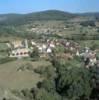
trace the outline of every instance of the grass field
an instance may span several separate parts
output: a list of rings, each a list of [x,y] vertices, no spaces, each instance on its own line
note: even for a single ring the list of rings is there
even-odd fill
[[[6,44],[7,43],[0,43],[0,50],[3,50],[8,48]]]
[[[0,59],[4,58],[8,56],[8,51],[7,53],[8,47],[6,44],[7,43],[0,43]]]
[[[81,45],[79,46],[85,47],[86,46],[90,47],[94,44],[98,46],[96,47],[99,48],[99,40],[81,40],[79,41],[75,41],[77,42]]]
[[[1,36],[0,38],[0,42],[5,42],[9,41],[22,40],[24,38],[13,36]]]
[[[16,90],[20,90],[26,88],[30,88],[35,87],[35,86],[37,82],[42,80],[42,79],[39,74],[38,74],[33,71],[26,70],[22,71],[18,71],[17,69],[24,65],[28,64],[27,63],[32,65],[34,69],[35,68],[39,68],[37,67],[42,66],[50,65],[50,62],[46,61],[39,61],[35,62],[37,61],[33,62],[24,60],[15,60],[17,61],[8,62],[10,63],[1,64],[0,67],[0,95],[4,93],[4,91],[8,89],[9,90],[14,90],[12,89]]]

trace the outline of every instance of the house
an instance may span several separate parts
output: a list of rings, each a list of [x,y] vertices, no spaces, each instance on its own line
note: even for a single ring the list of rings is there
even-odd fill
[[[46,44],[39,44],[35,46],[38,48],[38,49],[40,53],[42,53],[46,52],[47,47]]]
[[[86,46],[85,48],[85,52],[90,52],[90,48]]]
[[[76,56],[80,56],[79,50],[76,51]]]
[[[43,49],[42,46],[37,45],[36,47],[37,47],[39,52],[42,53],[43,53]]]
[[[29,55],[30,50],[27,48],[17,48],[19,49],[12,50],[10,53],[9,57],[21,58],[22,57],[28,57]]]
[[[22,57],[28,57],[30,52],[30,49],[28,47],[28,41],[26,40],[22,41],[16,41],[12,42],[12,46],[13,46],[12,50],[10,52],[9,57],[21,58]]]
[[[49,44],[50,49],[51,48],[55,48],[55,46],[53,42]]]
[[[90,54],[90,66],[93,66],[97,63],[96,54],[97,53],[93,52]]]
[[[32,41],[31,42],[32,46],[36,46],[37,45],[36,42]]]
[[[89,68],[91,66],[93,66],[97,63],[96,54],[95,52],[88,49],[86,50],[85,51],[85,52],[79,55],[82,56],[84,58],[84,62],[86,67]]]
[[[47,45],[45,44],[42,45],[43,52],[45,52],[47,48]]]
[[[52,53],[52,49],[49,47],[48,47],[46,52],[49,54]]]
[[[69,47],[70,46],[70,42],[66,42],[66,47]]]

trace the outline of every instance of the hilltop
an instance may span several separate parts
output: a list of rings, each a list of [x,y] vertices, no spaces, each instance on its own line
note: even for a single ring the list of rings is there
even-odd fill
[[[94,17],[95,19],[95,17],[99,18],[99,13],[72,13],[56,10],[45,10],[47,11],[36,12],[25,14],[13,14],[15,13],[9,14],[0,14],[0,24],[3,24],[1,23],[6,24],[22,24],[34,21],[43,20],[68,20],[72,18],[81,17]]]
[[[76,14],[73,14],[66,12],[55,10],[46,10],[48,11],[34,12],[36,13],[22,14],[6,14],[0,15],[0,24],[4,24],[11,25],[9,24],[17,25],[22,24],[20,25],[27,23],[29,23],[33,21],[44,20],[65,20],[76,17]]]

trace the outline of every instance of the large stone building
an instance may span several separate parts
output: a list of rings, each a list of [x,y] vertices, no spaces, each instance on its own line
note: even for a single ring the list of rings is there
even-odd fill
[[[19,58],[24,57],[28,57],[29,55],[29,49],[27,48],[17,48],[19,49],[12,50],[9,57],[15,57]]]
[[[28,47],[28,41],[26,40],[24,41],[16,41],[12,42],[12,45],[13,47],[10,53],[9,57],[17,57],[15,58],[28,57],[29,55],[30,49]]]

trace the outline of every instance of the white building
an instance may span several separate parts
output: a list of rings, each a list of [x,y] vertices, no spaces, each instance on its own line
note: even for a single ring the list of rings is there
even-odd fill
[[[78,50],[76,52],[76,56],[80,56],[80,54]]]
[[[12,50],[10,53],[9,57],[21,58],[22,57],[28,57],[29,55],[30,49],[28,47],[28,41],[26,40],[24,41],[16,41],[12,42],[13,49]]]
[[[37,45],[36,42],[32,41],[31,42],[32,46],[36,46]]]
[[[50,47],[46,49],[48,50],[45,52],[49,53],[52,53],[52,49]]]
[[[19,58],[24,57],[28,57],[29,55],[30,50],[27,48],[17,48],[19,49],[12,50],[9,56],[10,57],[14,57]]]
[[[55,45],[52,43],[51,42],[49,46],[52,48],[55,48]]]
[[[43,50],[42,46],[37,46],[38,49],[40,53],[43,53]]]

